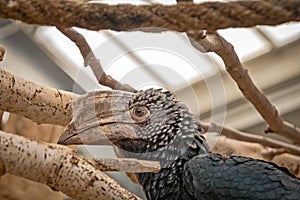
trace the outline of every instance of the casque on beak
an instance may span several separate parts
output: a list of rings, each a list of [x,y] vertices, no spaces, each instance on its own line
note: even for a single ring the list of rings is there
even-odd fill
[[[107,145],[125,139],[138,139],[137,130],[138,125],[131,117],[129,107],[128,107],[130,99],[135,95],[133,93],[122,91],[95,91],[83,95],[72,102],[73,118],[71,122],[66,127],[59,139],[58,143],[66,145],[76,144],[97,145]]]

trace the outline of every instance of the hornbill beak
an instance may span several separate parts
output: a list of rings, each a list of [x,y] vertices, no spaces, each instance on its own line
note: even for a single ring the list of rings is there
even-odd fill
[[[58,143],[66,145],[74,144],[99,145],[110,145],[115,142],[127,139],[139,139],[137,132],[138,125],[131,117],[129,107],[129,102],[135,94],[133,93],[121,91],[95,91],[83,95],[72,102],[73,118],[71,122],[69,123],[60,137]]]

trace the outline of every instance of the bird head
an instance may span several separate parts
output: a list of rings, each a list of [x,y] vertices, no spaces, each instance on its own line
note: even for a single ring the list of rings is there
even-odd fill
[[[99,91],[88,93],[73,101],[73,118],[59,139],[59,144],[83,144],[90,145],[113,144],[125,151],[135,153],[145,153],[156,152],[156,156],[164,158],[165,150],[167,150],[175,155],[182,155],[191,144],[195,134],[200,134],[201,129],[197,121],[189,112],[186,106],[175,99],[172,93],[158,89],[150,89],[133,93],[121,91]]]

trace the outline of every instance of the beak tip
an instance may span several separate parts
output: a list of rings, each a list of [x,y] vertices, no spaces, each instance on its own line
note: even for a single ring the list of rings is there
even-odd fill
[[[64,145],[66,144],[64,139],[63,139],[60,137],[57,143],[57,144]]]
[[[64,145],[80,144],[81,143],[80,136],[79,138],[77,134],[72,134],[68,132],[63,132],[59,138],[58,142],[57,143],[57,144]]]

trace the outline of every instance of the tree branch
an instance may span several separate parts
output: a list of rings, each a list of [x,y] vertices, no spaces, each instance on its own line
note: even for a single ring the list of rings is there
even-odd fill
[[[258,143],[249,142],[241,141],[229,138],[225,136],[217,136],[217,143],[212,147],[212,152],[221,154],[226,157],[229,157],[234,155],[250,157],[256,159],[264,160],[275,163],[282,167],[286,167],[290,172],[299,177],[300,177],[300,173],[299,169],[300,163],[300,157],[287,153],[288,149],[278,148],[272,148],[264,146]],[[209,140],[215,136],[208,135],[207,139]]]
[[[60,103],[67,102],[66,104],[58,107],[65,107],[72,98],[72,93],[61,91],[60,90],[60,94],[63,94],[59,100],[59,102],[57,98],[49,98],[57,95],[57,90],[50,88],[45,87],[42,93],[38,93],[41,97],[35,99],[35,103],[27,100],[32,97],[32,92],[27,91],[28,88],[23,86],[23,83],[30,85],[30,89],[35,92],[35,88],[39,88],[44,87],[36,83],[31,82],[23,79],[12,74],[0,68],[0,90],[2,91],[0,94],[0,110],[4,110],[10,112],[22,115],[40,123],[46,123],[59,124],[65,126],[71,121],[72,115],[72,111],[69,105],[66,109],[57,109],[54,116],[53,114],[51,105],[56,105],[57,107]],[[263,145],[269,146],[275,148],[284,148],[288,149],[291,154],[300,155],[300,151],[297,147],[265,137],[261,136],[250,135],[227,127],[221,127],[215,124],[207,124],[200,122],[205,131],[210,130],[222,130],[222,134],[226,135],[226,136],[231,138],[245,141],[261,143]],[[18,104],[12,105],[9,103],[13,100],[11,99],[20,101]],[[15,82],[15,86],[11,88],[12,82]],[[5,84],[6,79],[8,79],[10,83]],[[34,115],[32,114],[31,110],[36,111]],[[23,94],[22,98],[20,98],[20,94]],[[2,78],[1,74],[5,75]],[[44,101],[49,103],[43,103]],[[25,106],[25,110],[23,106]],[[47,117],[43,117],[46,115]]]
[[[76,94],[47,87],[35,83],[14,75],[0,68],[0,110],[6,111],[18,114],[28,118],[38,123],[47,123],[61,125],[65,125],[71,120],[72,116],[70,102]]]
[[[249,27],[257,25],[276,25],[287,22],[294,21],[300,21],[300,15],[299,11],[300,5],[300,0],[268,0],[217,2],[207,2],[200,4],[194,4],[190,2],[185,3],[183,2],[176,5],[168,6],[157,4],[139,6],[131,5],[118,5],[114,6],[103,4],[90,3],[80,0],[54,0],[50,1],[42,0],[38,1],[10,0],[0,0],[0,17],[20,20],[26,23],[44,25],[52,25],[65,28],[74,27],[80,27],[92,30],[111,29],[119,31],[145,27],[150,27],[157,26],[183,32],[203,29],[213,31],[219,29],[231,27]]]
[[[136,92],[136,90],[127,84],[123,84],[119,82],[112,77],[106,74],[103,69],[98,58],[96,58],[96,57],[85,39],[81,34],[72,28],[65,28],[67,29],[57,27],[63,34],[76,44],[80,51],[82,55],[84,60],[84,64],[90,66],[96,78],[101,85],[109,87],[112,89],[117,90],[123,90],[132,92]]]
[[[64,146],[44,143],[31,139],[26,139],[20,136],[10,134],[0,131],[0,158],[3,162],[6,172],[19,176],[21,176],[37,182],[44,183],[51,187],[52,189],[61,191],[73,198],[78,199],[131,199],[139,199],[138,197],[132,194],[122,187],[115,181],[94,167],[93,163],[86,159],[78,155],[73,151]]]
[[[52,98],[48,99],[49,103],[43,105],[44,98],[40,98],[33,104],[26,103],[28,101],[26,96],[23,96],[23,98],[20,98],[20,101],[25,101],[25,103],[20,103],[26,105],[26,109],[19,109],[23,107],[16,109],[10,106],[8,111],[15,111],[19,114],[22,114],[30,118],[35,119],[39,119],[39,123],[54,123],[60,124],[65,126],[71,119],[72,115],[71,109],[63,110],[57,110],[54,116],[50,114],[48,118],[43,118],[45,111],[47,116],[48,110],[51,110],[51,105],[58,103],[56,98]],[[297,155],[299,155],[299,148],[292,145],[290,145],[267,138],[260,136],[256,136],[243,133],[227,128],[219,127],[216,125],[208,125],[204,123],[200,123],[206,131],[208,130],[212,131],[216,129],[218,130],[222,130],[222,134],[232,138],[240,140],[260,143],[263,145],[269,146],[275,148],[285,148],[290,153]],[[2,95],[10,95],[10,99],[17,99],[19,95],[15,92],[11,93],[5,91],[2,87],[7,87],[0,84],[0,90],[5,92],[0,94],[0,109],[4,109],[1,106],[5,104],[6,102]],[[44,110],[33,115],[29,112],[26,113],[26,111],[34,110],[38,106],[43,106]],[[66,95],[61,96],[63,98],[61,102],[68,102],[64,98],[68,99],[72,99],[71,93],[60,91]],[[19,88],[15,87],[15,90],[22,94],[26,95],[31,93],[26,92],[26,87]],[[107,167],[115,168],[116,169],[122,169],[122,167],[113,166],[108,163],[102,163],[103,171],[106,164],[106,170],[108,170]],[[49,88],[47,90],[52,93],[47,94],[50,96],[55,96],[56,90]],[[44,87],[33,82],[31,88],[37,88]],[[15,76],[14,79],[16,83],[21,82],[18,77]],[[30,82],[19,78],[24,82]],[[156,165],[154,162],[153,166],[155,169]],[[99,163],[94,165],[99,167]],[[140,168],[136,170],[140,170],[144,168]],[[14,76],[11,74],[9,74],[9,76]],[[1,77],[0,75],[0,81],[2,81]],[[1,70],[5,72],[7,71]]]
[[[300,129],[297,127],[285,121],[279,116],[278,111],[274,105],[270,102],[266,96],[254,83],[249,75],[247,70],[242,65],[235,51],[233,46],[217,33],[207,33],[204,36],[203,31],[193,31],[188,33],[188,35],[200,44],[195,44],[195,41],[190,41],[194,47],[202,52],[214,52],[221,57],[226,67],[226,70],[235,81],[243,94],[254,106],[256,109],[269,125],[271,127],[267,130],[271,130],[281,135],[286,137],[296,144],[300,144]]]
[[[160,164],[159,162],[143,160],[140,160],[128,158],[92,158],[92,162],[95,162],[97,167],[98,168],[102,171],[119,171],[135,173],[148,172],[158,172],[160,169]],[[100,165],[100,168],[97,166]]]
[[[0,61],[2,61],[4,57],[5,51],[4,47],[1,45],[0,46]]]
[[[240,141],[250,142],[254,143],[258,143],[264,146],[267,146],[273,148],[282,148],[286,149],[288,153],[300,156],[300,147],[282,142],[266,137],[247,133],[239,131],[229,127],[223,126],[221,126],[215,123],[206,123],[200,122],[201,126],[204,130],[206,132],[219,132],[221,129],[221,135],[228,137],[226,138],[231,138]]]

